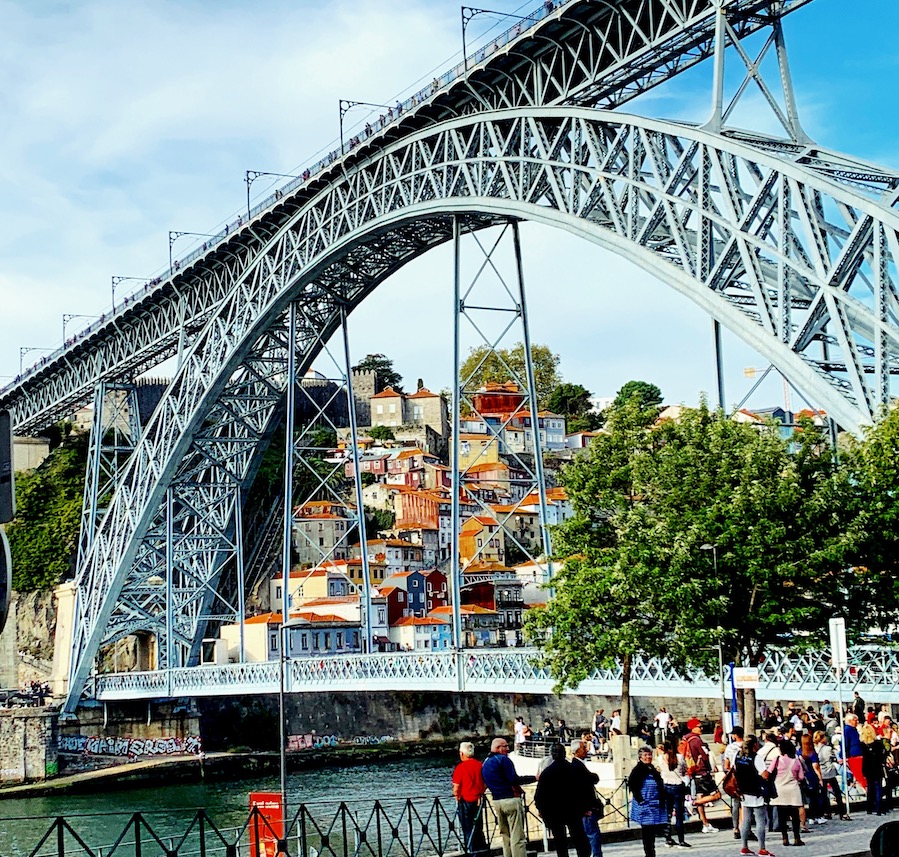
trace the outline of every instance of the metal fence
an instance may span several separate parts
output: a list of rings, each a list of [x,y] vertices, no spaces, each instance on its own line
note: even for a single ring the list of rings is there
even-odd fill
[[[170,819],[154,820],[150,813],[136,813],[122,818],[121,830],[115,836],[97,835],[97,816],[81,816],[34,820],[26,836],[0,851],[0,857],[184,857],[382,857],[453,857],[465,854],[455,799],[435,797],[358,804],[343,802],[335,807],[303,803],[292,816],[285,835],[257,808],[248,811],[245,822],[238,827],[218,825],[206,810],[199,810],[174,830]],[[524,797],[526,829],[530,849],[547,850],[546,832],[529,796]],[[501,849],[501,839],[490,801],[485,802],[482,817],[486,837],[493,851]],[[627,813],[609,806],[603,827],[627,825]]]

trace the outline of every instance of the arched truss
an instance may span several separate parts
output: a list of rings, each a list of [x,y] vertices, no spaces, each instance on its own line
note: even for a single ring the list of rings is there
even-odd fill
[[[300,369],[308,365],[337,324],[341,305],[352,308],[399,266],[451,237],[453,216],[472,230],[515,217],[561,227],[629,258],[690,298],[765,356],[850,431],[870,422],[889,395],[891,374],[899,367],[899,333],[897,175],[813,148],[757,137],[716,136],[691,127],[580,108],[545,108],[499,112],[458,120],[425,130],[358,164],[317,194],[244,266],[210,316],[141,439],[79,577],[69,707],[74,706],[100,644],[142,627],[160,632],[168,614],[165,650],[195,651],[208,618],[235,615],[220,574],[232,549],[234,510],[283,389],[286,346],[282,316],[290,300],[301,306]],[[171,591],[162,591],[159,579],[170,580]]]

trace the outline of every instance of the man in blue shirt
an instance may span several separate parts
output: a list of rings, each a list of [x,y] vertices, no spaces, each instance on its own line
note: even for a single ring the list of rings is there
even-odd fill
[[[508,758],[509,746],[505,738],[493,738],[490,754],[481,766],[484,781],[491,794],[493,807],[496,814],[503,845],[503,857],[526,857],[526,836],[520,786],[535,782],[535,777],[518,775],[511,760]]]

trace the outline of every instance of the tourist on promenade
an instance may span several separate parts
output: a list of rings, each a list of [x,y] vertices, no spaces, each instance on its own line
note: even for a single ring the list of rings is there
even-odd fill
[[[688,790],[683,780],[687,769],[682,755],[677,754],[674,742],[669,740],[663,743],[663,752],[656,756],[655,763],[661,774],[665,797],[665,807],[666,819],[665,840],[668,847],[678,846],[684,848],[690,847],[685,840],[685,799]],[[673,839],[671,822],[672,814],[674,818],[674,832],[677,837],[677,842]]]
[[[742,806],[742,821],[739,833],[742,841],[741,855],[749,855],[753,853],[749,846],[753,818],[759,844],[758,854],[762,857],[774,857],[766,847],[766,839],[768,822],[765,798],[766,792],[765,784],[761,776],[765,769],[764,759],[759,753],[759,743],[755,736],[749,735],[741,744],[740,752],[735,758],[733,764],[737,784],[741,794],[740,802]]]
[[[812,734],[804,733],[801,737],[801,759],[804,765],[805,781],[805,795],[807,802],[807,815],[808,823],[815,824],[825,824],[827,819],[825,817],[824,803],[827,799],[823,787],[823,776],[820,764],[820,759],[815,748]]]
[[[822,784],[824,817],[829,820],[832,816],[832,808],[828,792],[828,788],[833,792],[837,805],[837,813],[842,820],[844,816],[843,797],[840,785],[840,771],[836,751],[824,732],[818,731],[813,734],[813,740],[818,758],[821,772]]]
[[[568,841],[569,835],[579,857],[590,857],[591,849],[583,824],[584,813],[588,811],[592,801],[592,786],[589,794],[584,787],[585,782],[582,776],[566,758],[565,746],[555,743],[551,749],[552,762],[541,774],[538,780],[534,799],[538,810],[553,838],[557,857],[568,857]]]
[[[862,772],[866,782],[866,813],[879,815],[883,815],[883,781],[886,775],[886,749],[882,740],[878,739],[874,727],[867,723],[860,729],[860,736],[862,760],[861,764]]]
[[[702,833],[714,833],[718,831],[709,822],[705,810],[704,805],[720,799],[721,795],[712,774],[712,766],[710,761],[708,749],[702,739],[702,722],[697,718],[693,718],[687,721],[688,732],[685,738],[685,750],[684,755],[687,767],[688,774],[692,779],[696,793],[694,804],[698,812],[703,825]]]
[[[667,712],[664,706],[659,709],[654,719],[655,735],[655,744],[662,745],[669,739],[669,728],[671,720],[671,715]]]
[[[858,691],[854,691],[854,700],[852,704],[852,709],[856,717],[860,722],[865,715],[865,703],[864,699],[860,697]]]
[[[859,733],[859,717],[856,713],[846,714],[844,721],[842,746],[843,756],[852,775],[862,788],[868,789],[862,766],[862,746]]]
[[[593,731],[599,739],[608,739],[608,720],[605,716],[604,709],[600,708],[596,710],[593,720]]]
[[[645,857],[656,857],[655,840],[662,827],[666,822],[666,813],[663,781],[659,772],[652,763],[653,751],[648,745],[640,748],[637,762],[628,777],[628,785],[631,795],[630,820],[641,825],[642,840]]]
[[[518,775],[512,763],[508,758],[509,746],[505,738],[497,737],[491,742],[491,751],[482,767],[482,775],[492,797],[492,801],[503,845],[503,857],[526,857],[526,837],[521,796],[521,786],[535,781],[535,777]]]
[[[571,743],[572,756],[571,763],[580,779],[580,790],[587,804],[587,808],[582,817],[582,825],[591,848],[592,857],[602,857],[602,842],[599,824],[601,816],[601,812],[595,790],[595,786],[599,780],[599,776],[588,769],[584,763],[588,752],[588,743],[584,740],[573,739]]]
[[[457,801],[457,810],[462,830],[465,853],[476,857],[487,852],[488,848],[483,829],[482,810],[486,787],[482,774],[482,763],[474,758],[475,748],[471,742],[462,742],[459,746],[460,761],[454,769],[452,777],[453,795]]]
[[[734,726],[730,733],[730,741],[724,750],[722,757],[723,769],[726,774],[734,765],[736,758],[743,751],[744,737],[744,729],[739,726]],[[741,802],[734,798],[731,802],[731,811],[734,839],[740,839],[740,816]]]
[[[613,710],[611,720],[609,726],[609,731],[610,735],[621,735],[622,733],[620,710]]]
[[[780,753],[768,768],[769,780],[773,779],[777,793],[770,801],[771,806],[776,806],[778,811],[778,824],[784,846],[789,846],[788,827],[792,822],[795,846],[803,845],[800,834],[800,821],[799,808],[804,805],[800,783],[804,780],[804,771],[802,763],[797,757],[796,746],[790,740],[782,739],[779,744]]]
[[[515,718],[514,727],[514,738],[515,750],[518,752],[525,741],[525,736],[526,726],[523,717],[520,716]]]

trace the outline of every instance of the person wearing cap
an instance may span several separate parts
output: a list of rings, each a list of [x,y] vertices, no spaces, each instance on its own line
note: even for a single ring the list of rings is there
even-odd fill
[[[717,832],[715,827],[710,824],[705,809],[705,805],[719,799],[721,795],[712,775],[712,768],[707,748],[702,739],[702,722],[697,718],[691,718],[687,723],[688,732],[685,738],[685,757],[687,764],[688,775],[692,778],[696,789],[696,795],[694,803],[703,826],[702,832],[708,834]]]

